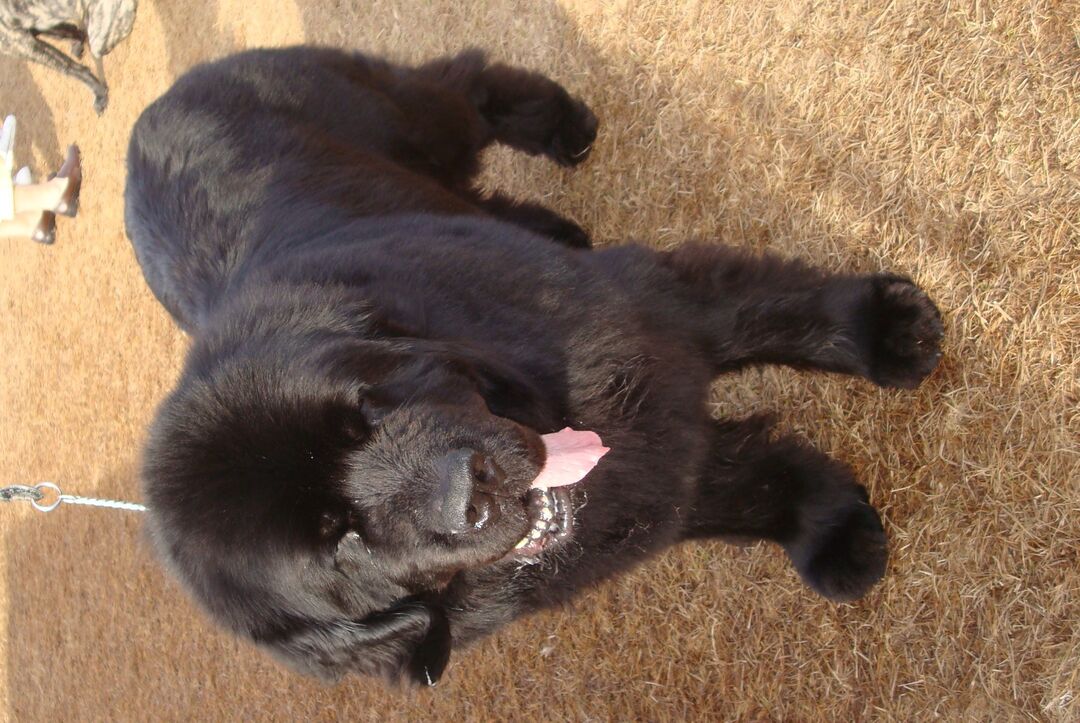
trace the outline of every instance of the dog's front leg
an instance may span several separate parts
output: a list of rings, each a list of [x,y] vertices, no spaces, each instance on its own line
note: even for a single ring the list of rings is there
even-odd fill
[[[796,437],[771,434],[769,418],[759,416],[741,421],[712,423],[710,455],[701,475],[696,500],[685,515],[684,534],[688,539],[717,537],[748,541],[767,540],[781,544],[804,581],[819,594],[840,602],[860,597],[884,574],[887,558],[886,537],[877,512],[869,503],[865,489],[857,483],[850,469]]]

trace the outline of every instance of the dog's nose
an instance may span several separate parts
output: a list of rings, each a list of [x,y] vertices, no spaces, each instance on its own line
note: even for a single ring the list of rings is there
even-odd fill
[[[443,455],[436,464],[438,475],[437,487],[433,506],[434,516],[433,523],[437,530],[451,534],[459,534],[483,529],[498,518],[500,510],[495,498],[498,488],[505,479],[505,475],[492,458],[472,449],[457,449]]]
[[[498,512],[498,507],[494,500],[484,492],[476,491],[473,495],[466,511],[466,521],[470,529],[478,530],[482,529],[488,524],[494,520]]]

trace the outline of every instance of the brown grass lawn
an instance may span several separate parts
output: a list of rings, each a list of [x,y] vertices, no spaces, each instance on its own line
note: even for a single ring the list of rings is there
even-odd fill
[[[296,677],[210,626],[152,560],[135,514],[66,508],[44,517],[22,507],[0,509],[0,705],[8,718],[31,721],[176,719],[547,720],[1080,720],[1080,122],[1080,3],[1068,1],[600,0],[143,0],[132,37],[105,61],[113,102],[100,119],[81,84],[0,58],[0,112],[16,112],[22,124],[18,155],[40,172],[57,166],[68,141],[83,146],[86,181],[80,217],[62,222],[55,247],[0,239],[0,481],[56,480],[78,493],[138,498],[136,467],[144,426],[176,374],[187,344],[142,281],[122,228],[123,157],[130,127],[140,111],[190,65],[241,48],[306,41],[361,48],[412,62],[475,44],[504,59],[546,71],[591,101],[604,125],[592,159],[576,172],[496,150],[486,177],[493,186],[548,202],[580,220],[604,245],[635,239],[664,248],[697,237],[806,257],[830,269],[895,269],[913,276],[938,300],[948,323],[944,364],[918,392],[884,392],[858,381],[767,368],[718,381],[712,400],[718,416],[770,409],[782,412],[783,423],[855,466],[885,517],[894,555],[885,581],[857,605],[829,605],[803,587],[775,547],[685,546],[586,596],[571,610],[537,616],[456,657],[436,690],[398,693],[363,679],[326,687]]]

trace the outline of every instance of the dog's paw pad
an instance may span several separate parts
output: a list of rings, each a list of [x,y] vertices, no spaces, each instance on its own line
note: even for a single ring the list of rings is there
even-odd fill
[[[872,380],[882,386],[913,389],[934,370],[940,360],[943,331],[941,316],[937,308],[927,295],[909,280],[898,276],[885,275],[875,279],[871,371]]]
[[[861,597],[884,575],[888,557],[886,537],[877,511],[865,501],[859,501],[844,509],[838,510],[830,524],[822,525],[818,533],[809,539],[802,541],[793,559],[800,574],[809,587],[828,599],[840,602],[852,601]]]

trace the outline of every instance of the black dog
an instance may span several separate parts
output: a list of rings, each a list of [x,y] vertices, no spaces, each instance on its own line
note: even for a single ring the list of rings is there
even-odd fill
[[[324,48],[247,52],[191,71],[142,115],[134,130],[128,157],[127,229],[151,289],[194,340],[181,380],[159,412],[146,450],[144,472],[152,531],[172,569],[216,619],[305,671],[329,677],[352,671],[435,682],[455,644],[467,643],[532,610],[551,605],[682,540],[718,536],[771,540],[781,544],[808,586],[835,601],[859,597],[882,576],[888,553],[880,519],[848,468],[795,438],[772,436],[766,420],[714,422],[703,403],[714,375],[751,364],[776,363],[863,376],[883,386],[914,387],[937,365],[942,327],[935,305],[907,279],[893,275],[830,275],[795,262],[747,256],[721,247],[691,244],[667,253],[628,244],[592,252],[581,228],[542,206],[482,195],[471,186],[481,151],[494,140],[572,166],[587,157],[598,125],[590,110],[547,77],[486,61],[477,51],[410,69]],[[546,459],[541,435],[566,427],[596,431],[611,451],[581,483],[546,492],[529,488]]]

